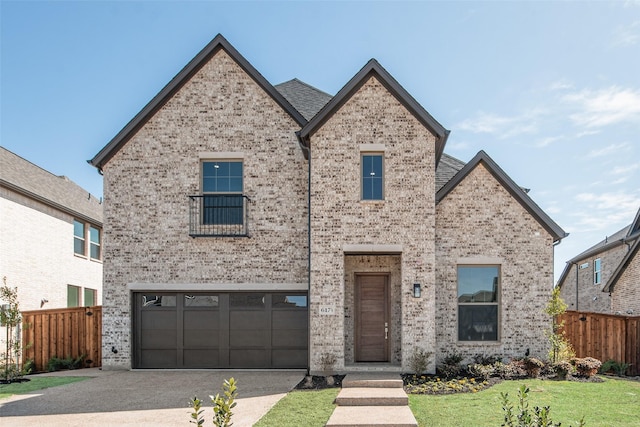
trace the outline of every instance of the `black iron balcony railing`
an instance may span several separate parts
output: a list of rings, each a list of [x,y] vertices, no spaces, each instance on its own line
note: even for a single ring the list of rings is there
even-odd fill
[[[247,196],[240,194],[207,194],[189,196],[190,201],[189,212],[189,235],[192,237],[203,237],[207,236],[226,237],[244,237],[248,236],[248,228],[247,224],[248,216],[248,203],[250,200]]]

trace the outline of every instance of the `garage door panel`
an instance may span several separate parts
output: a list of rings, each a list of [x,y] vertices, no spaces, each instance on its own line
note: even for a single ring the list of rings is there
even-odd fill
[[[229,340],[230,348],[243,347],[268,347],[268,334],[261,330],[231,330],[229,336]]]
[[[199,330],[214,329],[219,329],[220,326],[219,313],[218,311],[190,310],[192,311],[185,311],[183,316],[184,326],[184,330],[191,329]]]
[[[272,366],[278,368],[305,368],[307,365],[307,351],[302,349],[298,350],[272,350]]]
[[[191,330],[185,329],[183,335],[183,341],[185,347],[219,347],[219,337],[220,333],[219,330]]]
[[[302,329],[307,330],[308,320],[308,315],[306,310],[289,310],[285,311],[274,311],[272,314],[272,329]]]
[[[177,332],[176,329],[168,329],[164,330],[160,329],[154,330],[143,330],[141,338],[141,349],[176,349]]]
[[[185,367],[196,368],[214,368],[219,366],[219,350],[215,349],[185,349],[183,353],[183,359]]]
[[[259,368],[268,367],[267,358],[267,350],[249,349],[239,349],[237,350],[230,350],[229,357],[230,355],[230,366],[240,368]]]
[[[308,335],[306,330],[283,330],[275,331],[275,329],[272,333],[272,345],[275,347],[306,347],[307,343]]]
[[[141,314],[141,329],[175,329],[177,326],[176,310],[159,310],[155,311],[147,310],[143,310]]]
[[[252,330],[258,328],[262,329],[266,327],[268,319],[268,313],[264,311],[258,311],[239,310],[230,312],[230,326],[232,330],[250,329]]]
[[[150,368],[172,368],[177,367],[177,350],[143,350],[141,353],[141,360],[142,366]]]

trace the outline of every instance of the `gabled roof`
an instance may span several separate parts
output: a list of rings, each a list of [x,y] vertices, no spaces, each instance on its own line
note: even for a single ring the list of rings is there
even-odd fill
[[[221,49],[222,49],[268,94],[302,127],[308,121],[295,109],[283,95],[279,92],[242,56],[222,35],[218,34],[215,38],[190,61],[129,123],[89,162],[100,170],[109,160],[171,97]]]
[[[64,176],[57,176],[46,170],[28,161],[3,147],[0,147],[0,186],[1,186],[82,220],[101,226],[103,219],[103,207],[100,200]]]
[[[632,241],[640,236],[640,208],[633,222],[629,225],[621,229],[577,255],[568,261],[557,283],[561,287],[570,271],[572,265],[578,263],[583,260],[594,257],[611,249]]]
[[[635,242],[624,257],[603,289],[603,292],[612,292],[616,284],[620,278],[622,274],[626,269],[630,263],[638,253],[640,249],[640,238],[637,238]],[[640,284],[637,285],[640,287]]]
[[[443,186],[453,178],[465,165],[465,163],[445,153],[443,153],[439,163],[438,164],[436,170],[435,178],[436,182],[436,191],[440,190]]]
[[[276,90],[282,94],[296,110],[300,112],[304,116],[307,121],[314,117],[332,97],[332,96],[296,78],[274,86]]]
[[[550,234],[554,239],[554,243],[569,235],[558,225],[528,196],[526,192],[513,181],[484,151],[481,151],[468,163],[449,181],[436,193],[436,204],[441,201],[481,163],[482,163],[494,177]]]
[[[298,135],[302,141],[308,141],[309,137],[319,129],[345,103],[368,81],[371,76],[375,76],[378,80],[402,104],[428,129],[436,136],[436,164],[438,163],[443,152],[449,132],[438,122],[374,59],[371,59],[306,125],[304,125]]]

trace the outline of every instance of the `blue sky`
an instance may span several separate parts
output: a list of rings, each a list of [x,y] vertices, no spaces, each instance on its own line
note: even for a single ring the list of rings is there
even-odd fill
[[[571,235],[556,248],[556,278],[567,259],[630,223],[640,206],[640,1],[580,2],[364,2],[64,1],[1,1],[0,145],[58,175],[66,175],[96,196],[102,195],[102,180],[97,171],[86,163],[201,49],[219,32],[274,85],[295,77],[334,95],[370,58],[376,58],[451,134],[445,152],[466,162],[483,149],[520,185],[531,189],[530,196]]]

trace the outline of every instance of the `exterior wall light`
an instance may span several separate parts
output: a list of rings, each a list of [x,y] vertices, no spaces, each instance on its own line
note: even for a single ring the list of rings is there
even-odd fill
[[[413,294],[414,298],[420,298],[421,296],[421,284],[419,283],[414,283],[413,286]]]

